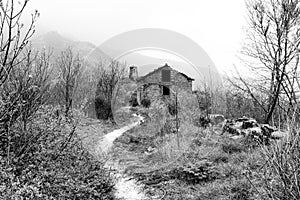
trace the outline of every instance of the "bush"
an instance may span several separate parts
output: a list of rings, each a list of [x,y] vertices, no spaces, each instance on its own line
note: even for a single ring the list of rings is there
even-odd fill
[[[0,158],[0,192],[4,199],[21,199],[25,197],[29,199],[113,199],[114,184],[109,173],[104,167],[104,163],[96,160],[82,146],[81,141],[75,131],[75,127],[76,121],[70,120],[67,122],[65,118],[58,119],[53,108],[44,107],[35,114],[35,117],[31,123],[29,131],[25,133],[22,129],[19,129],[17,125],[11,128],[11,133],[15,136],[11,142],[10,154]]]
[[[147,108],[149,108],[151,104],[151,100],[146,98],[144,98],[144,100],[143,98],[141,102],[142,106],[143,106]]]
[[[292,131],[294,127],[291,127],[291,131],[289,136],[283,139],[268,147],[263,147],[261,153],[262,151],[262,160],[266,163],[262,166],[264,167],[258,171],[258,176],[259,184],[261,184],[265,195],[270,199],[280,200],[283,199],[289,199],[293,200],[300,199],[299,183],[300,179],[300,173],[299,169],[300,161],[299,159],[300,155],[300,137],[297,131]]]
[[[49,61],[45,52],[35,54],[30,50],[26,55],[26,61],[24,61],[12,68],[8,78],[7,78],[6,82],[1,85],[0,89],[0,137],[7,134],[2,133],[1,131],[6,132],[8,128],[18,120],[23,122],[19,125],[26,129],[27,127],[27,123],[31,117],[38,109],[48,99],[49,93],[48,91],[49,87],[49,64],[45,64]]]
[[[168,109],[169,113],[173,116],[177,114],[178,114],[179,106],[178,104],[176,107],[176,102],[173,100],[169,100],[166,102]]]
[[[218,152],[212,153],[212,154],[209,159],[213,162],[218,164],[219,163],[227,163],[229,160],[229,158],[227,154],[226,153],[217,151]]]
[[[229,199],[238,200],[249,200],[251,195],[251,186],[249,182],[245,181],[238,181],[231,187],[231,191],[232,197]]]
[[[240,142],[229,139],[222,141],[222,150],[225,152],[230,154],[235,153],[239,153],[245,150],[245,149],[244,145]]]
[[[96,115],[98,119],[106,120],[108,119],[112,119],[113,117],[113,115],[111,107],[111,102],[106,100],[106,99],[100,96],[97,96],[95,99],[95,105]]]
[[[209,126],[211,123],[211,121],[208,117],[204,116],[200,116],[199,119],[198,123],[196,124],[200,127],[204,127],[205,128],[209,127]]]
[[[130,98],[129,102],[130,106],[134,107],[138,106],[137,95],[137,94],[135,91],[130,97]]]
[[[217,172],[215,167],[212,165],[213,163],[207,160],[201,160],[194,163],[189,163],[174,170],[177,175],[177,178],[190,184],[196,184],[201,182],[205,182],[216,179],[218,176],[218,172]]]

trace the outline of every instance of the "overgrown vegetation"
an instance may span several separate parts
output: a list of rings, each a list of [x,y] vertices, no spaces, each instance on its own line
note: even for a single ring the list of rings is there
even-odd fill
[[[161,137],[154,136],[150,137],[148,134],[138,135],[138,131],[133,131],[123,136],[115,142],[115,152],[120,155],[120,163],[128,167],[126,172],[131,175],[144,184],[146,191],[153,191],[157,193],[164,193],[164,199],[258,199],[253,196],[256,194],[245,174],[249,169],[254,170],[260,167],[263,161],[260,156],[259,149],[252,149],[247,139],[233,140],[225,135],[221,135],[221,131],[213,129],[204,129],[189,125],[188,134],[183,135],[193,140],[189,143],[184,143],[181,139],[180,144],[183,148],[179,151],[173,148],[178,146],[176,140],[174,141],[175,145],[171,145],[173,149],[170,153],[168,140],[164,143],[154,143]],[[170,136],[176,138],[175,136]]]
[[[179,92],[176,100],[163,98],[152,101],[143,99],[139,107],[136,95],[124,90],[123,99],[117,99],[125,73],[125,66],[116,61],[111,61],[106,65],[104,61],[99,61],[98,65],[87,68],[80,57],[69,47],[56,58],[45,51],[35,51],[28,45],[34,32],[34,25],[40,13],[33,14],[27,31],[21,23],[21,16],[29,0],[24,1],[17,5],[13,0],[1,4],[0,17],[0,111],[0,199],[115,199],[112,172],[105,168],[105,159],[96,153],[97,143],[105,133],[116,128],[113,110],[117,105],[123,109],[119,114],[119,121],[127,125],[132,120],[131,115],[137,113],[145,117],[145,123],[128,131],[114,142],[113,158],[125,168],[124,172],[132,176],[145,185],[145,191],[156,191],[166,199],[235,199],[239,200],[260,199],[300,199],[299,178],[300,180],[299,159],[300,140],[298,127],[299,119],[298,97],[300,84],[298,74],[300,36],[299,21],[299,0],[256,0],[248,2],[250,28],[248,44],[242,52],[256,61],[247,65],[255,71],[261,70],[261,76],[249,79],[238,74],[237,79],[228,79],[228,85],[209,88],[205,85],[203,90],[192,93]],[[206,120],[211,113],[219,113],[231,118],[250,116],[261,122],[280,125],[279,131],[286,131],[285,137],[280,140],[268,140],[266,144],[249,136],[233,138],[227,132],[223,133],[220,126],[209,126],[209,122],[199,123],[200,118]],[[98,119],[111,121],[93,122],[97,124],[92,136],[91,131],[93,124],[89,123],[83,124],[85,117],[82,112],[89,104],[93,104]],[[136,84],[129,82],[130,89],[136,88]],[[123,101],[129,95],[128,103]],[[104,131],[106,124],[108,128]]]
[[[268,0],[266,1],[257,0],[253,1],[246,1],[247,7],[248,26],[247,37],[243,50],[244,60],[246,65],[254,75],[250,77],[242,77],[238,71],[237,81],[231,81],[235,87],[248,94],[263,112],[264,123],[269,123],[272,119],[284,121],[290,115],[295,112],[298,114],[298,109],[295,107],[298,103],[299,84],[298,69],[299,60],[300,30],[299,23],[300,17],[299,0]]]
[[[144,108],[138,111],[149,118],[147,123],[126,133],[115,141],[114,156],[125,168],[125,173],[134,177],[143,184],[148,195],[164,196],[164,199],[257,199],[283,199],[286,195],[293,200],[298,198],[298,187],[296,187],[299,177],[297,165],[299,164],[298,153],[298,147],[299,143],[296,129],[293,130],[292,136],[282,140],[272,140],[267,144],[254,139],[251,135],[233,138],[227,132],[223,133],[221,126],[215,126],[204,128],[193,125],[192,121],[197,118],[199,114],[197,98],[183,94],[185,100],[180,102],[184,109],[179,111],[180,121],[179,146],[178,145],[177,135],[173,133],[169,122],[172,117],[167,105],[155,100],[148,109]],[[243,100],[240,105],[245,108],[249,102]],[[288,125],[292,131],[295,124]]]
[[[263,146],[261,152],[262,158],[265,162],[260,171],[258,171],[252,176],[256,178],[256,181],[251,181],[256,191],[258,192],[261,199],[300,199],[299,184],[300,175],[299,168],[299,147],[300,143],[299,138],[299,132],[295,130],[291,129],[289,136],[280,141],[277,142],[270,146]]]
[[[68,116],[70,111],[72,108],[78,86],[80,82],[79,81],[82,75],[83,63],[83,62],[79,57],[79,55],[74,55],[71,48],[67,48],[65,51],[61,52],[61,54],[58,58],[56,63],[59,74],[58,82],[55,86],[57,87],[57,90],[55,91],[59,97],[58,102],[65,107],[65,115]]]
[[[21,21],[21,16],[27,6],[28,0],[16,3],[12,0],[5,2],[1,2],[0,9],[0,36],[1,40],[0,63],[0,181],[0,199],[114,199],[114,184],[110,173],[104,166],[104,161],[100,158],[93,156],[82,144],[82,140],[77,131],[79,121],[84,115],[73,113],[72,104],[78,84],[78,80],[82,72],[80,60],[72,56],[72,51],[67,49],[56,62],[60,74],[52,74],[55,64],[50,61],[51,55],[44,51],[40,52],[32,50],[29,45],[30,39],[34,32],[34,26],[39,13],[34,13],[27,31]],[[58,86],[61,92],[54,94],[63,96],[63,102],[55,101],[48,105],[51,94]],[[54,76],[59,77],[58,83],[49,79]]]
[[[55,112],[57,108],[46,106],[42,106],[33,117],[26,132],[21,129],[18,121],[12,126],[10,131],[11,137],[9,143],[2,141],[1,144],[6,144],[10,147],[2,146],[0,167],[1,171],[0,177],[1,181],[1,199],[17,199],[21,198],[38,199],[75,199],[79,198],[88,199],[113,199],[114,185],[109,173],[103,166],[104,164],[94,158],[82,145],[81,139],[76,131],[76,124],[79,122],[61,116],[61,118],[56,116]]]

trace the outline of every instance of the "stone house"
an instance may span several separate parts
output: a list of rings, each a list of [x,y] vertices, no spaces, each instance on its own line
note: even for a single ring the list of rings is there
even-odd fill
[[[149,99],[151,102],[156,99],[160,98],[173,99],[177,93],[184,91],[192,94],[192,83],[194,79],[188,76],[183,73],[176,70],[169,66],[170,65],[165,64],[164,66],[158,68],[142,77],[138,77],[138,72],[136,66],[130,66],[129,79],[137,83],[137,89],[136,94],[139,105],[143,99]]]

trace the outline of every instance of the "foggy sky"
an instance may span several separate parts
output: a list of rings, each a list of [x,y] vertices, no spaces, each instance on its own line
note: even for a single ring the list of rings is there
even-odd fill
[[[48,31],[57,31],[61,34],[75,40],[88,41],[98,45],[113,36],[123,32],[141,28],[160,28],[167,29],[178,32],[187,36],[199,44],[208,54],[214,62],[219,70],[230,68],[236,60],[236,55],[240,49],[244,35],[243,28],[245,24],[245,6],[243,0],[185,0],[153,0],[149,1],[143,0],[69,0],[31,0],[26,12],[31,12],[37,9],[41,15],[37,23],[38,30],[36,35],[42,34]]]

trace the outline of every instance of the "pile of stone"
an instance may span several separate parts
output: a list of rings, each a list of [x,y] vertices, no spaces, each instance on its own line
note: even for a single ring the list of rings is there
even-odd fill
[[[271,139],[279,139],[285,136],[287,133],[279,131],[276,127],[271,126],[267,124],[259,124],[256,120],[252,118],[243,117],[237,119],[225,120],[222,130],[222,133],[227,133],[231,134],[233,139],[235,139],[247,136],[251,137],[259,141],[263,142],[267,142]]]
[[[218,114],[208,114],[207,116],[205,115],[200,116],[198,121],[195,124],[198,126],[206,128],[212,126],[220,126],[224,123],[225,119],[224,115]]]

